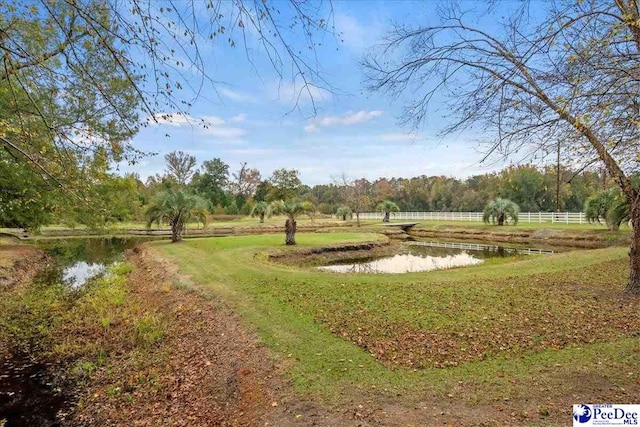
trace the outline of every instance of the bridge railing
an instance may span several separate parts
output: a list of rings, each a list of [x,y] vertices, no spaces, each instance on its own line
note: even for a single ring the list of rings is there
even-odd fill
[[[392,214],[391,218],[401,220],[433,220],[456,221],[482,222],[482,212],[397,212]],[[584,213],[577,212],[520,212],[519,217],[519,223],[553,223],[576,224],[586,224],[588,222]],[[382,219],[384,214],[380,212],[368,212],[360,214],[360,219]]]

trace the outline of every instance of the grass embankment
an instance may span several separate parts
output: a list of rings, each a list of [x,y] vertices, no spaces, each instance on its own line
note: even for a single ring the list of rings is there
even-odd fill
[[[632,401],[639,396],[637,365],[640,361],[640,300],[621,293],[627,277],[627,259],[624,247],[565,253],[502,264],[489,264],[453,270],[399,275],[342,275],[268,263],[266,253],[281,245],[282,235],[262,235],[190,240],[176,245],[155,241],[152,247],[168,256],[206,292],[221,295],[257,329],[261,338],[282,358],[289,361],[289,371],[299,390],[334,401],[361,394],[363,390],[401,394],[403,401],[418,401],[428,395],[473,404],[504,404],[504,399],[519,401],[543,417],[569,413],[571,401]],[[372,239],[370,234],[299,234],[298,241],[302,247]]]
[[[126,356],[131,362],[143,366],[153,364],[150,349],[164,337],[164,326],[155,314],[147,311],[136,299],[131,297],[127,281],[133,267],[125,262],[111,265],[103,276],[90,281],[79,290],[74,290],[62,283],[55,271],[49,272],[47,268],[35,279],[20,282],[0,291],[0,358],[25,357],[48,366],[53,380],[66,394],[78,390],[99,370],[108,369],[114,358]],[[119,389],[113,385],[106,392],[113,394],[119,393]]]
[[[528,224],[520,224],[516,226],[498,226],[479,223],[427,221],[418,223],[411,231],[412,235],[417,237],[438,238],[461,240],[474,240],[521,243],[528,244],[563,246],[590,248],[605,247],[613,245],[629,245],[631,235],[629,227],[625,226],[618,230],[609,230],[598,224],[560,224],[556,223]]]

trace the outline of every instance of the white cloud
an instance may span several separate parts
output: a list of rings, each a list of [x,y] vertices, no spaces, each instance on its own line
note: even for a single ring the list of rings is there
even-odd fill
[[[211,136],[218,138],[227,139],[238,138],[246,135],[247,131],[241,128],[233,127],[211,126],[213,127],[207,127],[202,130],[202,133],[206,135]]]
[[[238,149],[228,150],[227,152],[231,154],[242,155],[263,155],[275,153],[277,150],[273,149],[253,148],[248,148],[246,149]]]
[[[225,124],[225,120],[217,116],[206,115],[201,117],[201,121],[207,126],[219,126]]]
[[[180,113],[157,113],[149,117],[150,122],[160,125],[167,125],[177,127],[196,124],[198,120],[186,114]]]
[[[319,127],[346,126],[364,123],[382,115],[384,111],[376,110],[368,111],[362,110],[357,112],[348,112],[344,115],[340,116],[327,116],[315,119],[303,129],[307,132],[313,132],[317,131]]]
[[[233,90],[226,88],[221,88],[217,90],[220,95],[231,100],[241,102],[254,102],[257,100],[254,96],[241,92]]]
[[[379,137],[382,141],[395,142],[402,142],[404,141],[409,142],[415,141],[423,137],[419,134],[414,133],[394,132],[396,133],[390,132],[392,133],[382,133]]]
[[[337,32],[340,36],[345,45],[355,52],[360,53],[364,50],[373,46],[380,40],[383,29],[382,25],[363,25],[354,17],[341,13],[336,13],[334,20],[334,24]]]
[[[247,115],[243,113],[241,113],[229,119],[230,122],[237,123],[245,121],[247,117]]]
[[[195,117],[182,113],[159,113],[149,117],[150,122],[159,125],[165,125],[174,127],[191,126],[196,125],[200,134],[222,139],[230,139],[242,137],[248,132],[245,129],[233,126],[227,126],[227,120],[217,116],[211,115],[204,115],[200,117]],[[237,123],[242,121],[247,117],[243,113],[229,119],[230,122]]]
[[[290,82],[281,82],[273,86],[272,92],[272,96],[276,99],[285,104],[301,105],[309,103],[312,101],[315,103],[327,101],[331,100],[332,96],[331,92],[318,86],[309,84]]]

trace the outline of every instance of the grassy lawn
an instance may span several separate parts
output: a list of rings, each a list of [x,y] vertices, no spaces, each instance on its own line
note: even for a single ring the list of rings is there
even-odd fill
[[[419,222],[414,230],[421,230],[440,229],[450,227],[477,228],[489,231],[510,231],[548,229],[576,231],[595,231],[608,232],[604,224],[571,224],[544,222],[540,223],[521,223],[516,226],[510,226],[498,227],[481,222],[469,221],[421,220],[416,221],[408,220],[400,220],[392,218],[390,223]],[[223,221],[215,220],[208,223],[206,228],[251,227],[249,228],[262,227],[284,226],[285,217],[279,217],[265,218],[265,223],[260,223],[258,218],[244,217],[239,219]],[[335,218],[316,218],[312,221],[309,217],[300,217],[298,221],[299,226],[349,226],[356,227],[355,219],[344,222]],[[109,229],[113,231],[132,229],[146,229],[146,223],[142,222],[129,221],[110,224]],[[384,226],[380,219],[360,220],[364,231],[375,231],[382,230]],[[53,224],[42,227],[42,231],[59,231],[68,230],[69,227],[58,224]],[[195,222],[188,224],[188,228],[195,229],[201,229],[203,225]],[[623,226],[618,233],[624,234],[629,232],[629,226]],[[15,229],[6,229],[0,228],[0,232],[15,232]],[[80,230],[88,228],[79,224],[75,229]],[[153,228],[158,227],[154,223]]]
[[[628,274],[625,247],[570,252],[543,257],[436,272],[395,275],[337,274],[269,263],[266,252],[282,246],[283,235],[260,235],[190,240],[177,245],[154,241],[151,246],[179,265],[181,272],[189,275],[204,293],[212,292],[225,298],[258,332],[261,339],[285,361],[298,390],[332,400],[364,391],[400,394],[406,402],[428,393],[445,398],[454,396],[472,404],[487,404],[507,398],[544,402],[562,397],[604,398],[602,389],[632,387],[638,379],[637,367],[640,362],[640,299],[625,297],[621,292]],[[372,234],[342,233],[298,234],[300,247],[372,239]],[[598,386],[581,385],[583,375],[597,378]]]

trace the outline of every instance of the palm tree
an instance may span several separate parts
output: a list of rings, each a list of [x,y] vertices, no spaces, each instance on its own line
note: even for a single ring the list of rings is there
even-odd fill
[[[608,213],[615,205],[620,204],[616,202],[621,199],[621,192],[615,188],[609,188],[611,189],[602,190],[590,197],[585,201],[584,210],[587,220],[591,223],[601,223],[601,219],[605,221],[607,228],[612,229],[616,228],[614,223],[610,222]]]
[[[172,234],[172,242],[176,242],[181,241],[184,232],[185,224],[194,217],[206,225],[207,214],[206,201],[202,198],[182,190],[166,190],[158,193],[153,200],[146,212],[147,220],[147,227],[150,227],[153,222],[168,222],[171,228]]]
[[[588,221],[592,223],[596,222],[600,223],[603,218],[608,229],[617,230],[625,222],[629,221],[631,217],[631,212],[629,209],[629,202],[619,189],[615,188],[608,188],[610,189],[600,191],[588,198],[584,204],[584,212]]]
[[[631,217],[630,206],[627,198],[622,196],[622,193],[619,199],[617,199],[607,212],[607,222],[613,230],[617,230],[624,223],[630,221]]]
[[[349,207],[345,206],[343,206],[338,208],[336,212],[336,216],[344,221],[346,221],[347,217],[351,218],[352,216],[352,211]]]
[[[390,222],[390,213],[393,212],[398,212],[399,208],[397,204],[393,202],[388,200],[384,200],[377,205],[376,209],[380,212],[384,212],[383,222]]]
[[[517,204],[507,199],[497,198],[487,203],[483,212],[483,220],[486,224],[490,222],[502,226],[506,221],[512,220],[514,225],[518,223],[518,216],[520,209]]]
[[[260,219],[260,223],[264,223],[264,218],[267,213],[268,209],[268,205],[265,201],[260,201],[255,204],[250,214],[251,217],[259,217]]]
[[[285,224],[285,245],[295,245],[295,235],[297,226],[296,219],[300,215],[313,210],[313,205],[309,202],[288,201],[286,202],[281,200],[279,201],[275,201],[270,204],[268,208],[268,216],[279,215],[286,215],[287,217]]]

